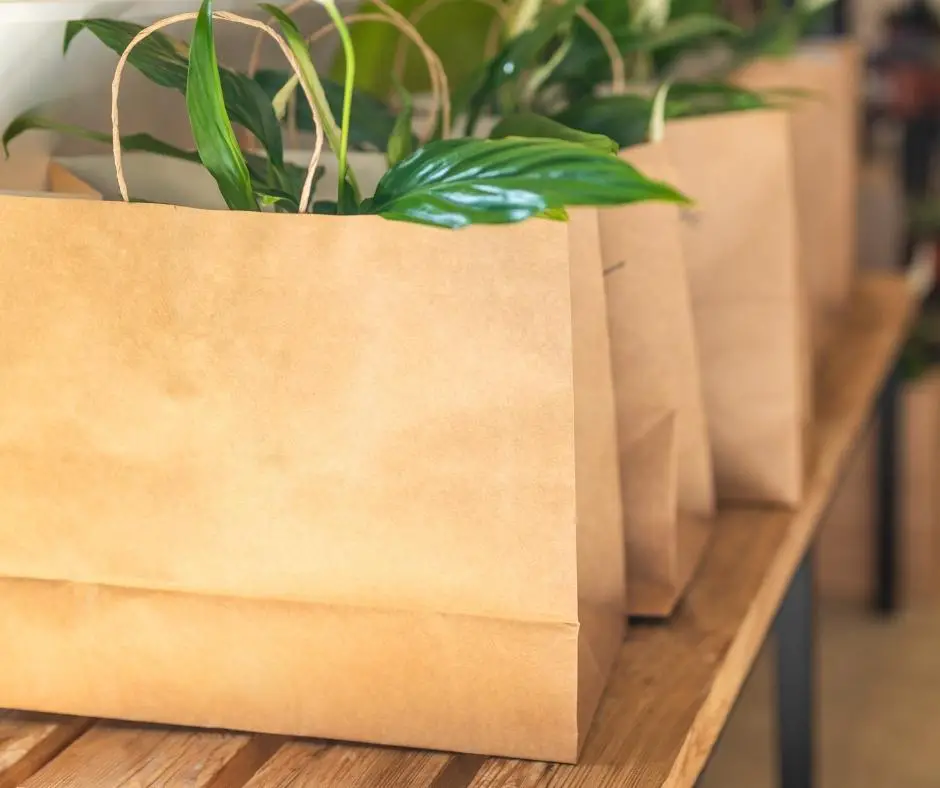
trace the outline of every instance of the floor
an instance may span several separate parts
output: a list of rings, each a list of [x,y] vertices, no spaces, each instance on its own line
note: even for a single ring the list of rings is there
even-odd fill
[[[940,610],[907,612],[894,621],[879,621],[858,608],[828,605],[821,611],[819,621],[819,720],[818,753],[820,788],[936,788],[940,783]],[[766,647],[734,710],[724,734],[698,788],[775,788],[773,651]]]

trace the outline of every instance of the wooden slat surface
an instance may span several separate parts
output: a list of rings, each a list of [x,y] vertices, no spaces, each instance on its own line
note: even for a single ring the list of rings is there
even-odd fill
[[[189,788],[233,788],[244,785],[283,741],[277,737],[215,732],[195,732],[187,730],[115,723],[99,723],[89,729],[43,768],[22,783],[23,788],[126,788],[163,788],[167,786],[185,786]]]
[[[0,716],[0,788],[14,788],[59,753],[93,724],[93,720],[77,718],[59,718],[51,716],[8,711],[1,711]]]
[[[818,383],[812,471],[804,503],[798,512],[735,509],[720,516],[715,539],[683,605],[668,624],[633,626],[577,767],[363,746],[281,741],[272,737],[234,735],[91,723],[87,721],[15,716],[0,717],[0,788],[77,788],[125,785],[206,788],[354,788],[369,786],[380,788],[648,788],[692,786],[714,745],[799,562],[805,554],[853,444],[869,416],[877,392],[905,336],[915,301],[901,278],[874,274],[862,278],[835,346]]]
[[[283,747],[248,785],[248,788],[320,788],[324,786],[345,786],[349,788],[396,788],[402,784],[430,785],[447,765],[451,756],[440,753],[403,751],[364,746],[293,743]]]

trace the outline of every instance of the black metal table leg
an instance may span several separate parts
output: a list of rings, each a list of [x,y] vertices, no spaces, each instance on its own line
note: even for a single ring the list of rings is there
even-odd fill
[[[877,611],[884,614],[890,614],[896,611],[898,604],[898,559],[899,481],[903,472],[898,447],[901,412],[899,400],[900,370],[896,365],[885,384],[878,403],[879,428],[877,463],[877,516],[875,540],[875,593],[874,604]]]
[[[811,549],[803,559],[792,581],[776,618],[778,697],[779,731],[780,788],[810,788],[814,785],[815,689],[814,669],[815,665],[815,625],[813,560]]]

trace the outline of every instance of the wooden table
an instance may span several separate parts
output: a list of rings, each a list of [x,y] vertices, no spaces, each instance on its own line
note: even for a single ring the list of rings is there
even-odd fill
[[[809,554],[818,525],[853,446],[870,416],[906,335],[915,300],[902,278],[868,275],[861,280],[837,343],[819,381],[809,486],[801,510],[794,512],[755,509],[726,511],[721,515],[714,543],[683,605],[669,623],[633,626],[588,739],[580,765],[573,766],[286,739],[272,736],[204,732],[10,713],[0,716],[0,788],[117,788],[121,786],[165,788],[359,788],[543,788],[693,786],[717,740],[738,693],[772,624],[777,621],[780,646],[781,745],[784,749],[783,785],[809,788],[812,769],[812,578]]]

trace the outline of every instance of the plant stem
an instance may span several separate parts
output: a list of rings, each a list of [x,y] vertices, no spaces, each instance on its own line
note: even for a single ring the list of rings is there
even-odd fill
[[[355,51],[349,31],[336,5],[334,0],[320,0],[332,20],[341,39],[345,58],[345,74],[340,146],[337,152],[339,175],[337,195],[337,213],[343,213],[344,196],[347,174],[347,160],[351,114],[351,108],[355,75]]]

